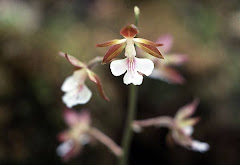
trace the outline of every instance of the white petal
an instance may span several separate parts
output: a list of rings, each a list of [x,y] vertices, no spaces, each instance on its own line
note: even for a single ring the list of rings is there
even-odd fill
[[[110,67],[111,71],[114,76],[119,76],[125,73],[127,69],[127,62],[126,60],[128,59],[124,58],[126,59],[116,60],[111,62]]]
[[[143,80],[143,76],[139,74],[136,72],[132,73],[128,71],[127,72],[125,75],[123,79],[125,84],[128,85],[128,84],[133,83],[135,85],[141,85]]]
[[[63,92],[67,92],[72,90],[81,84],[83,84],[85,80],[87,77],[87,73],[85,69],[80,69],[82,70],[78,70],[73,73],[73,75],[66,78],[61,88],[61,89]]]
[[[90,141],[90,137],[86,134],[81,134],[79,137],[79,141],[81,145],[85,145],[89,143]]]
[[[76,88],[69,92],[65,93],[65,94],[62,98],[63,102],[70,108],[78,104],[83,104],[87,103],[90,99],[92,95],[92,93],[88,88],[86,85],[82,85],[82,89]]]
[[[146,75],[147,76],[149,76],[152,72],[154,68],[154,64],[151,60],[147,59],[135,58],[135,69],[140,72]]]
[[[69,153],[74,146],[74,144],[72,140],[67,140],[69,141],[66,141],[58,146],[56,150],[57,154],[58,155],[62,157],[63,157],[68,153]]]
[[[78,86],[78,82],[76,81],[75,80],[73,76],[68,76],[70,77],[67,77],[63,83],[62,87],[61,85],[61,89],[63,92],[67,92],[72,90]]]
[[[191,136],[194,130],[195,129],[191,126],[186,126],[188,127],[184,127],[183,130],[186,135]]]
[[[192,146],[192,150],[200,152],[204,152],[208,151],[210,147],[209,144],[205,143],[206,142],[202,142],[195,140],[193,140],[192,143],[191,148]]]

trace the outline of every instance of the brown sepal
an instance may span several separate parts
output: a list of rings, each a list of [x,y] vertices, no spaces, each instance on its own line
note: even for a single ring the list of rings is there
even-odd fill
[[[129,24],[131,25],[128,25],[120,30],[120,34],[124,36],[126,38],[132,38],[136,36],[139,32],[137,28],[134,24]]]

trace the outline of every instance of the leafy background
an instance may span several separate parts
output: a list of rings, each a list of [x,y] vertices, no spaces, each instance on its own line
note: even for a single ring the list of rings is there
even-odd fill
[[[137,4],[141,10],[139,28],[140,36],[154,41],[162,34],[169,33],[174,36],[174,44],[172,52],[179,52],[189,55],[189,62],[180,69],[187,81],[185,85],[171,85],[163,82],[145,78],[143,83],[139,88],[139,97],[137,119],[143,119],[163,115],[173,116],[180,107],[189,102],[195,97],[200,98],[201,102],[195,115],[201,117],[200,123],[196,126],[194,136],[197,139],[208,142],[211,147],[210,151],[204,154],[193,152],[173,144],[169,145],[165,140],[168,130],[151,128],[147,129],[141,134],[135,134],[132,143],[130,160],[131,164],[227,164],[234,165],[240,163],[240,113],[239,109],[240,89],[239,85],[240,55],[240,1],[234,0],[201,0],[197,1],[189,0],[172,0],[166,1],[158,0],[59,0],[0,0],[0,7],[0,129],[0,164],[64,164],[56,154],[55,150],[59,143],[56,139],[56,134],[67,128],[62,118],[62,113],[65,107],[61,100],[63,94],[60,90],[61,85],[65,78],[72,73],[72,67],[62,58],[57,55],[60,50],[75,56],[83,61],[87,61],[96,56],[104,55],[106,49],[95,48],[95,44],[115,38],[120,38],[119,31],[121,27],[134,22],[133,7]],[[90,81],[86,82],[94,92],[93,96],[88,104],[76,107],[77,111],[84,108],[90,109],[93,119],[93,125],[102,130],[120,144],[123,131],[127,105],[128,87],[122,83],[122,77],[115,77],[111,75],[108,64],[94,69],[100,76],[106,92],[111,100],[110,104],[100,98],[94,85]],[[116,164],[117,160],[103,145],[97,143],[85,147],[84,151],[75,159],[71,160],[66,164]]]

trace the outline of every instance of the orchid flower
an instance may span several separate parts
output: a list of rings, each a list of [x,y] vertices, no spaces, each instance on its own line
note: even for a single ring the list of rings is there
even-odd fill
[[[181,84],[185,82],[185,80],[181,74],[175,69],[174,70],[173,66],[179,66],[183,64],[187,61],[187,56],[176,53],[170,53],[173,43],[173,38],[171,35],[167,34],[158,38],[156,42],[158,43],[162,43],[165,45],[161,47],[158,47],[159,51],[160,51],[164,54],[165,60],[161,61],[157,59],[152,59],[155,65],[155,67],[152,73],[149,77],[165,81],[169,83],[177,84]],[[148,55],[149,54],[143,52],[141,55],[144,57],[152,58]]]
[[[180,108],[174,118],[166,116],[157,117],[157,118],[148,119],[144,120],[134,121],[133,126],[133,130],[140,132],[143,127],[153,126],[162,127],[166,127],[170,129],[171,130],[170,134],[173,140],[178,144],[188,149],[189,149],[200,152],[205,152],[209,150],[209,146],[207,143],[198,141],[193,139],[191,136],[194,130],[193,127],[199,120],[199,118],[189,118],[195,111],[197,106],[199,102],[196,98],[193,102]]]
[[[62,92],[66,92],[64,96],[62,98],[63,102],[70,108],[78,104],[83,104],[87,103],[90,99],[92,95],[92,93],[89,89],[85,84],[87,77],[97,85],[99,93],[105,100],[109,101],[109,99],[105,94],[103,90],[101,82],[98,76],[91,70],[98,62],[102,60],[102,58],[101,57],[97,57],[92,60],[87,64],[84,63],[72,56],[62,52],[60,52],[59,55],[65,57],[75,68],[73,75],[67,78],[66,79],[63,84],[61,88]]]
[[[195,99],[192,103],[186,105],[179,109],[177,113],[174,118],[175,124],[176,129],[173,129],[172,132],[172,136],[175,141],[176,142],[181,145],[187,148],[194,150],[194,151],[205,152],[208,150],[209,150],[209,146],[207,143],[198,141],[191,138],[191,136],[194,130],[193,126],[199,121],[199,118],[190,118],[191,114],[192,116],[196,109],[196,108],[199,103],[199,100]]]
[[[132,24],[121,29],[120,34],[125,38],[123,39],[118,39],[112,40],[102,44],[97,44],[97,47],[104,47],[111,46],[105,55],[103,59],[103,64],[110,62],[111,62],[110,67],[111,71],[114,76],[119,76],[125,73],[123,80],[126,85],[131,84],[138,85],[142,84],[143,78],[143,74],[147,76],[149,76],[152,72],[154,68],[154,65],[152,61],[148,59],[138,58],[136,56],[136,52],[134,44],[144,51],[155,57],[164,59],[162,55],[156,47],[158,46],[162,46],[164,44],[158,44],[148,40],[141,38],[134,38],[139,32],[136,26]],[[125,54],[126,58],[124,59],[112,61],[114,57],[116,57],[122,52],[125,47]]]
[[[92,141],[92,137],[98,140],[109,148],[112,152],[118,156],[122,155],[122,149],[115,144],[111,139],[96,128],[92,127],[91,124],[91,118],[89,113],[87,110],[83,110],[79,113],[78,113],[71,109],[66,109],[64,112],[64,119],[66,123],[69,127],[69,129],[63,132],[58,135],[58,139],[62,142],[57,148],[57,154],[61,157],[62,157],[64,161],[66,161],[76,156],[80,153],[84,146]]]

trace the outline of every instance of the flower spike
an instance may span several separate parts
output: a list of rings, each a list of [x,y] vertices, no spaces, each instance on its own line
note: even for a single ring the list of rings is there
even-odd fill
[[[86,104],[90,99],[92,95],[92,93],[89,89],[85,84],[87,77],[97,85],[99,93],[105,100],[109,101],[109,99],[104,92],[102,86],[100,79],[93,71],[90,70],[103,58],[96,57],[87,64],[85,64],[74,57],[66,53],[60,52],[59,55],[66,58],[76,69],[73,74],[73,75],[68,77],[64,82],[61,88],[62,91],[66,93],[64,95],[62,98],[63,102],[70,108],[78,104]]]

